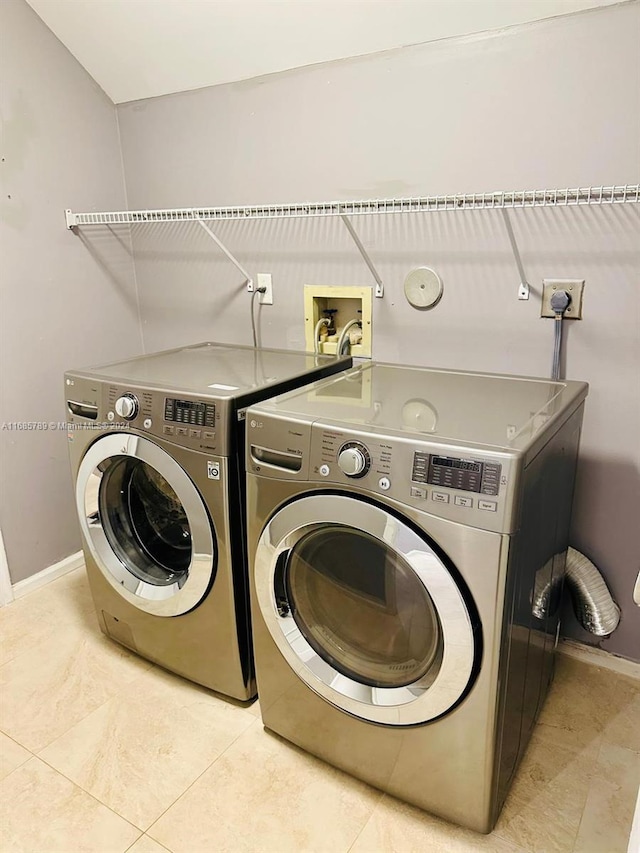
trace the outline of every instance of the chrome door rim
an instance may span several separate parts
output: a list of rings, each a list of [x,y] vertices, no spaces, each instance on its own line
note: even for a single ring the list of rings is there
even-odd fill
[[[258,543],[254,568],[257,601],[266,625],[279,650],[296,674],[317,693],[337,707],[365,720],[390,725],[413,725],[426,722],[447,712],[463,695],[472,676],[476,651],[472,621],[463,596],[450,572],[426,541],[410,527],[380,507],[354,498],[336,495],[309,495],[292,502],[277,512],[267,524]],[[383,688],[366,685],[341,673],[317,653],[304,637],[290,612],[282,616],[278,611],[275,596],[275,577],[278,561],[285,552],[290,551],[308,532],[332,525],[348,526],[365,531],[399,553],[414,571],[427,590],[440,620],[443,642],[441,662],[435,679],[429,674],[405,687]]]
[[[170,617],[185,613],[197,605],[205,594],[210,585],[215,563],[215,550],[212,524],[200,494],[182,467],[164,450],[144,437],[119,433],[113,433],[97,440],[87,451],[80,465],[76,481],[76,505],[83,535],[93,559],[104,577],[121,596],[138,609],[154,615]],[[187,515],[192,539],[192,553],[186,581],[182,587],[177,583],[161,586],[142,581],[133,574],[115,553],[106,535],[99,512],[98,497],[103,473],[97,467],[104,461],[117,456],[126,456],[145,462],[160,473],[175,492]]]

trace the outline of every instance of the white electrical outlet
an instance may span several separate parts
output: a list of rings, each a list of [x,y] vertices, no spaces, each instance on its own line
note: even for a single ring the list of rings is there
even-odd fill
[[[257,273],[257,280],[256,284],[257,288],[265,287],[266,288],[265,292],[260,292],[258,298],[260,304],[267,305],[273,305],[273,295],[272,278],[271,274]]]

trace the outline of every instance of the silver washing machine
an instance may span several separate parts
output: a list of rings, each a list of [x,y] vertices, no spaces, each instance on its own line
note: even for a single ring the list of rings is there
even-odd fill
[[[247,405],[349,367],[352,361],[292,352],[206,343],[65,374],[71,464],[88,578],[102,631],[113,639],[166,668],[216,691],[243,700],[255,695],[248,606],[244,520],[244,410]]]
[[[493,827],[551,681],[580,432],[587,384],[371,364],[250,408],[247,413],[247,510],[255,663],[264,726],[311,753],[385,791],[454,822],[485,833]]]

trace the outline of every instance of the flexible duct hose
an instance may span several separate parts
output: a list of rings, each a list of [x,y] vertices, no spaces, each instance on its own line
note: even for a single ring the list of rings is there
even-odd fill
[[[596,636],[607,637],[618,627],[620,619],[620,610],[614,601],[599,570],[585,555],[569,546],[566,563],[566,579],[572,598],[575,614],[583,628]]]

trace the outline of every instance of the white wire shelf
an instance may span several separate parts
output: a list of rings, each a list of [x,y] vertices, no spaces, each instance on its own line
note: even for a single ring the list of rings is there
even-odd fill
[[[631,203],[640,202],[640,184],[586,187],[430,196],[415,198],[401,198],[266,205],[141,210],[97,213],[90,212],[76,213],[66,209],[67,228],[89,225],[134,224],[161,222],[255,219],[273,219],[406,213],[457,210],[476,210]]]

